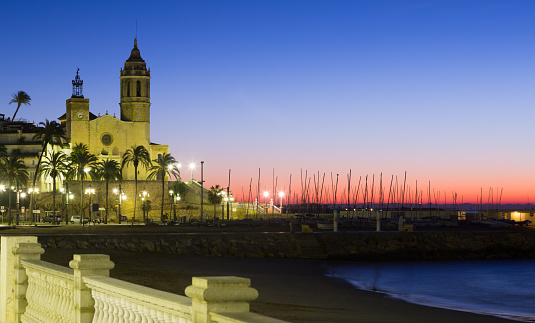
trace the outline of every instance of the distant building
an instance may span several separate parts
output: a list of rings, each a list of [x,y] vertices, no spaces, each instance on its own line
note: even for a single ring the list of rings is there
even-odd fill
[[[17,155],[21,156],[26,166],[30,176],[30,181],[34,178],[39,155],[42,149],[42,142],[33,140],[34,136],[40,128],[36,125],[23,120],[13,121],[6,119],[4,114],[0,114],[0,145],[4,145],[6,147],[8,154],[11,154],[14,150]]]

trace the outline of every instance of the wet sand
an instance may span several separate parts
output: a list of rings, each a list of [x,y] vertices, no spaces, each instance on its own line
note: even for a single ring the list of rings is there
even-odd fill
[[[190,256],[158,253],[136,253],[108,250],[80,250],[46,249],[43,260],[67,266],[74,253],[108,253],[117,266],[110,272],[112,277],[166,291],[184,295],[184,289],[190,285],[192,276],[211,276],[230,275],[250,278],[253,287],[259,291],[259,298],[251,304],[251,311],[291,322],[350,322],[413,323],[417,322],[460,323],[489,322],[487,323],[514,322],[505,319],[457,311],[447,310],[412,304],[376,293],[359,290],[342,280],[325,276],[328,261],[295,259],[247,258],[233,258]]]

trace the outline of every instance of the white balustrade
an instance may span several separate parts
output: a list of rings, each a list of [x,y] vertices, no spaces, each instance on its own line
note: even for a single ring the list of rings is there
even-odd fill
[[[93,322],[126,322],[169,323],[188,323],[192,322],[191,311],[191,299],[187,297],[165,292],[107,277],[88,276],[83,278],[85,285],[89,287],[92,292],[92,296],[95,301],[95,314]]]
[[[40,260],[40,256],[44,251],[34,236],[30,239],[18,237],[2,237],[1,259],[3,267],[1,276],[4,283],[0,285],[0,298],[11,302],[0,309],[0,322],[45,323],[167,323],[241,323],[251,322],[278,323],[282,321],[249,312],[249,302],[258,297],[258,292],[250,286],[250,279],[235,277],[194,277],[192,283],[185,291],[189,297],[169,293],[115,279],[109,277],[109,272],[114,266],[108,255],[91,254],[75,255],[68,268]],[[13,283],[6,287],[11,279]]]
[[[74,283],[73,270],[68,268],[38,260],[22,260],[21,262],[26,271],[28,278],[28,287],[26,293],[27,304],[26,311],[22,316],[20,321],[24,322],[74,322],[74,305],[73,301],[74,291]]]

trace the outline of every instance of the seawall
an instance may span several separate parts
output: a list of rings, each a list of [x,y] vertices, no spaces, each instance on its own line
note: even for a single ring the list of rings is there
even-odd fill
[[[102,249],[103,254],[107,250],[121,250],[135,252],[158,252],[191,255],[241,257],[271,257],[346,260],[358,261],[377,260],[438,260],[535,258],[535,231],[529,230],[515,231],[462,232],[381,232],[292,234],[288,233],[171,234],[103,235],[38,235],[38,241],[46,248],[89,249]]]

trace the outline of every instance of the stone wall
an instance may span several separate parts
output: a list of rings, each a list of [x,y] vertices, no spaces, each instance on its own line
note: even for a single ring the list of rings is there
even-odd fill
[[[46,248],[89,249],[94,248],[106,250],[121,250],[137,252],[153,252],[174,253],[188,255],[247,257],[307,258],[363,261],[368,260],[429,260],[535,258],[535,232],[529,231],[499,232],[391,232],[300,234],[243,233],[229,234],[196,234],[138,235],[134,236],[120,235],[56,236],[39,236],[39,242]]]

